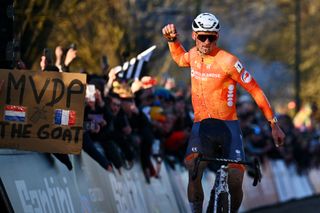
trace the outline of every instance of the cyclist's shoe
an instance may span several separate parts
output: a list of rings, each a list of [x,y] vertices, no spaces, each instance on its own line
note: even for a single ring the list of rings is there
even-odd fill
[[[189,202],[191,210],[192,213],[202,213],[202,208],[203,202]]]

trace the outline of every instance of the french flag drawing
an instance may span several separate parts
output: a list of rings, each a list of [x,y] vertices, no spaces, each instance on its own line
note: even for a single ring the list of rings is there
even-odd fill
[[[7,105],[6,107],[5,105],[4,120],[7,121],[11,121],[24,122],[26,119],[26,107],[21,106]]]
[[[55,124],[60,125],[66,125],[71,126],[75,124],[76,118],[76,112],[71,110],[56,109],[55,111],[54,122]]]

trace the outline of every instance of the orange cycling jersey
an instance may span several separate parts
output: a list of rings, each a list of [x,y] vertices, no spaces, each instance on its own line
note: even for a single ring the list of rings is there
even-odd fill
[[[197,122],[207,118],[214,118],[224,120],[237,120],[236,107],[236,84],[238,83],[248,91],[252,96],[257,104],[264,114],[267,120],[271,120],[273,117],[273,113],[269,103],[263,92],[257,83],[247,70],[246,71],[238,59],[238,58],[227,52],[215,46],[211,53],[207,55],[203,55],[194,47],[188,52],[186,52],[179,41],[174,42],[169,42],[169,47],[172,57],[180,67],[191,67],[191,85],[192,103],[194,111],[194,121]]]

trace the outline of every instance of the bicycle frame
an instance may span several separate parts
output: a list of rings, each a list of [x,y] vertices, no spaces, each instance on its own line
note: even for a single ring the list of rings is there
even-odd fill
[[[242,161],[229,159],[219,158],[215,158],[203,157],[203,156],[200,152],[199,154],[195,161],[195,165],[194,169],[192,173],[192,177],[193,181],[197,176],[198,170],[199,165],[201,161],[215,162],[226,163],[240,164],[244,165],[251,166],[254,168],[254,177],[253,186],[255,186],[260,182],[262,177],[260,169],[260,164],[257,158],[256,159],[255,157],[253,162],[249,161]]]
[[[240,164],[254,167],[254,177],[253,186],[256,186],[260,181],[261,183],[261,176],[260,165],[258,159],[255,158],[253,162],[245,161],[241,161],[229,159],[217,158],[213,158],[203,157],[201,153],[200,152],[197,158],[196,157],[194,169],[192,173],[192,177],[193,181],[197,176],[198,170],[199,165],[201,161],[215,162],[226,163]],[[219,195],[222,193],[226,193],[227,194],[228,204],[228,213],[230,213],[231,209],[231,196],[229,192],[228,179],[228,166],[222,164],[220,168],[217,172],[217,177],[219,177],[219,181],[217,186],[213,186],[215,187],[214,208],[214,213],[216,213],[217,212]]]
[[[219,173],[217,176],[219,175],[219,181],[217,186],[215,186],[216,188],[214,202],[214,213],[217,213],[218,203],[218,199],[220,194],[225,192],[227,195],[228,209],[228,213],[230,213],[231,209],[231,196],[229,192],[228,179],[228,170],[227,172],[228,167],[224,165],[222,165],[218,171],[217,173]]]

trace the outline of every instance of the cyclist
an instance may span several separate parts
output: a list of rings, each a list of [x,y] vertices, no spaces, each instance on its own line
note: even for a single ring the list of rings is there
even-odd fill
[[[178,34],[174,24],[169,24],[163,27],[162,31],[163,35],[168,41],[169,48],[173,59],[180,67],[191,67],[191,74],[192,102],[194,113],[194,122],[191,133],[185,159],[185,164],[189,171],[188,198],[192,212],[202,212],[203,192],[201,181],[204,168],[206,164],[201,162],[198,175],[196,179],[192,180],[191,175],[194,165],[194,161],[199,152],[205,153],[209,149],[201,143],[199,131],[201,121],[206,121],[212,118],[214,123],[212,132],[217,133],[221,130],[215,126],[222,126],[223,132],[226,126],[230,131],[231,143],[224,146],[228,152],[225,157],[236,160],[239,156],[244,161],[244,153],[242,145],[242,138],[239,124],[236,112],[236,85],[238,83],[250,93],[270,124],[274,141],[277,147],[283,145],[285,136],[283,132],[277,124],[277,120],[265,95],[255,80],[244,67],[238,58],[217,46],[220,28],[219,20],[212,13],[200,13],[194,20],[192,24],[192,38],[195,42],[195,46],[188,51],[184,49],[178,38]],[[244,170],[244,166],[228,165],[229,181],[228,180],[231,196],[232,212],[237,211],[241,204],[242,200],[242,185]]]

